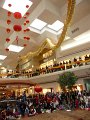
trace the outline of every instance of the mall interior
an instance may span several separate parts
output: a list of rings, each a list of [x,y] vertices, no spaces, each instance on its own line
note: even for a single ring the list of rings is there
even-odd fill
[[[58,82],[58,76],[65,72],[70,71],[74,72],[78,79],[76,83],[73,88],[73,90],[85,90],[90,91],[90,0],[77,0],[72,3],[71,11],[67,11],[70,7],[70,2],[75,0],[22,0],[22,4],[20,0],[11,1],[13,0],[1,0],[0,3],[0,96],[5,95],[9,96],[14,93],[16,97],[20,95],[25,91],[27,96],[32,95],[36,93],[34,88],[37,85],[42,88],[41,94],[45,94],[48,92],[62,92],[61,88]]]

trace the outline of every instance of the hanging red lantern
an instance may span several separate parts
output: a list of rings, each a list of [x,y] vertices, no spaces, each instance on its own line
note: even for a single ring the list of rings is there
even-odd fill
[[[8,53],[9,49],[8,48],[5,49]]]
[[[35,92],[39,93],[43,90],[42,89],[39,85],[36,85],[34,89],[35,91]]]
[[[15,11],[14,16],[16,19],[21,19],[22,17],[21,13],[20,12],[16,12]]]
[[[24,47],[28,46],[26,45],[28,44],[23,44]]]
[[[22,30],[25,32],[26,32],[26,30]]]
[[[24,37],[25,41],[27,38],[28,37]]]
[[[8,19],[7,22],[8,26],[11,22],[11,20]]]
[[[9,4],[7,5],[10,7],[13,5]]]
[[[26,20],[27,25],[29,22],[29,20]]]
[[[26,24],[26,22],[24,22],[24,27]]]
[[[28,17],[24,16],[24,20],[25,19]]]
[[[6,39],[7,44],[10,40],[9,38],[6,38]]]
[[[28,27],[26,30],[27,32],[31,30],[29,29]]]
[[[11,30],[8,28],[6,29],[7,33],[10,33]]]
[[[29,8],[29,5],[26,5],[26,8]]]
[[[22,28],[21,25],[14,25],[13,27],[14,31],[19,32],[23,29]]]
[[[26,37],[27,40],[30,40],[30,37]]]
[[[29,12],[26,12],[27,17],[29,14]]]
[[[10,17],[11,16],[11,12],[9,10],[8,12],[8,16]]]

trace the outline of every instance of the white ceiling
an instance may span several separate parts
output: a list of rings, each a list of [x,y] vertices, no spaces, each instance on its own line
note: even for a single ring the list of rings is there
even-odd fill
[[[6,0],[2,0],[1,2],[0,0],[0,55],[6,55],[7,57],[5,60],[1,61],[0,62],[2,62],[2,66],[8,67],[7,66],[14,68],[15,68],[17,63],[18,59],[19,56],[23,56],[27,53],[31,51],[33,51],[37,49],[47,37],[51,39],[53,43],[57,42],[57,40],[60,35],[56,35],[55,32],[51,32],[47,30],[41,33],[38,33],[32,30],[26,33],[22,32],[24,31],[18,32],[19,33],[14,32],[13,27],[15,24],[19,24],[22,25],[23,30],[24,29],[28,28],[31,23],[37,18],[47,23],[48,24],[52,24],[57,20],[64,22],[64,20],[66,16],[67,4],[67,0],[31,0],[33,3],[31,7],[30,7],[28,11],[30,14],[26,19],[24,18],[18,20],[13,17],[13,16],[13,12],[11,17],[9,17],[7,15],[8,11],[4,9],[3,10],[3,5],[5,1]],[[78,35],[87,31],[90,29],[90,21],[89,23],[90,15],[90,0],[76,0],[77,3],[75,9],[75,13],[73,17],[73,21],[72,22],[71,27],[68,32],[68,36],[72,39],[63,42],[63,45],[72,42],[74,37],[78,36]],[[27,44],[27,45],[21,52],[17,53],[9,51],[8,52],[4,49],[7,47],[11,44],[17,45],[16,38],[17,35],[19,38],[18,44],[19,46],[23,46],[23,44]],[[31,38],[29,39],[31,40],[27,41],[22,38],[24,37],[27,36]],[[26,20],[28,20],[31,22],[25,26],[23,25]],[[11,28],[11,32],[8,34],[6,31],[7,28]],[[11,20],[11,24],[9,25],[7,25],[7,19],[9,19]],[[10,42],[7,44],[6,42],[6,38],[10,38]],[[75,32],[73,32],[73,31],[78,28],[79,29]],[[86,46],[87,48],[87,45]]]

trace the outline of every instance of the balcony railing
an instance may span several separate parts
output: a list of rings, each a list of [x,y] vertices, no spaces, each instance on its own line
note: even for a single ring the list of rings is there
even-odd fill
[[[42,74],[42,75],[45,74],[51,73],[59,71],[63,71],[69,69],[73,69],[77,67],[80,67],[90,65],[90,59],[88,60],[82,60],[74,62],[73,62],[66,64],[66,63],[61,65],[57,64],[56,66],[52,67],[47,67],[46,69],[42,69],[30,72],[21,72],[17,73],[5,74],[0,74],[0,77],[3,78],[20,78],[18,77],[26,78],[30,78],[36,76],[38,76]]]

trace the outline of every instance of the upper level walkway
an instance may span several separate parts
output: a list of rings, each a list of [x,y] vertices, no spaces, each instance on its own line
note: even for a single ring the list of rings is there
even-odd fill
[[[71,68],[67,69],[60,69],[60,66],[56,67],[53,68],[53,70],[52,72],[50,68],[50,71],[46,72],[44,72],[41,74],[34,76],[29,76],[29,72],[28,74],[22,74],[18,73],[10,75],[2,76],[4,77],[0,78],[0,84],[2,83],[6,83],[7,85],[8,81],[10,83],[15,83],[15,85],[18,81],[18,84],[24,84],[22,83],[29,84],[31,83],[33,85],[37,83],[40,84],[40,83],[55,82],[58,80],[59,75],[63,73],[64,72],[68,71],[72,71],[79,77],[77,78],[82,77],[90,77],[90,62],[88,61],[87,65],[85,60],[82,65],[78,64],[80,65],[77,64],[78,65],[74,66],[75,64],[73,64]],[[67,67],[66,65],[65,68]]]

